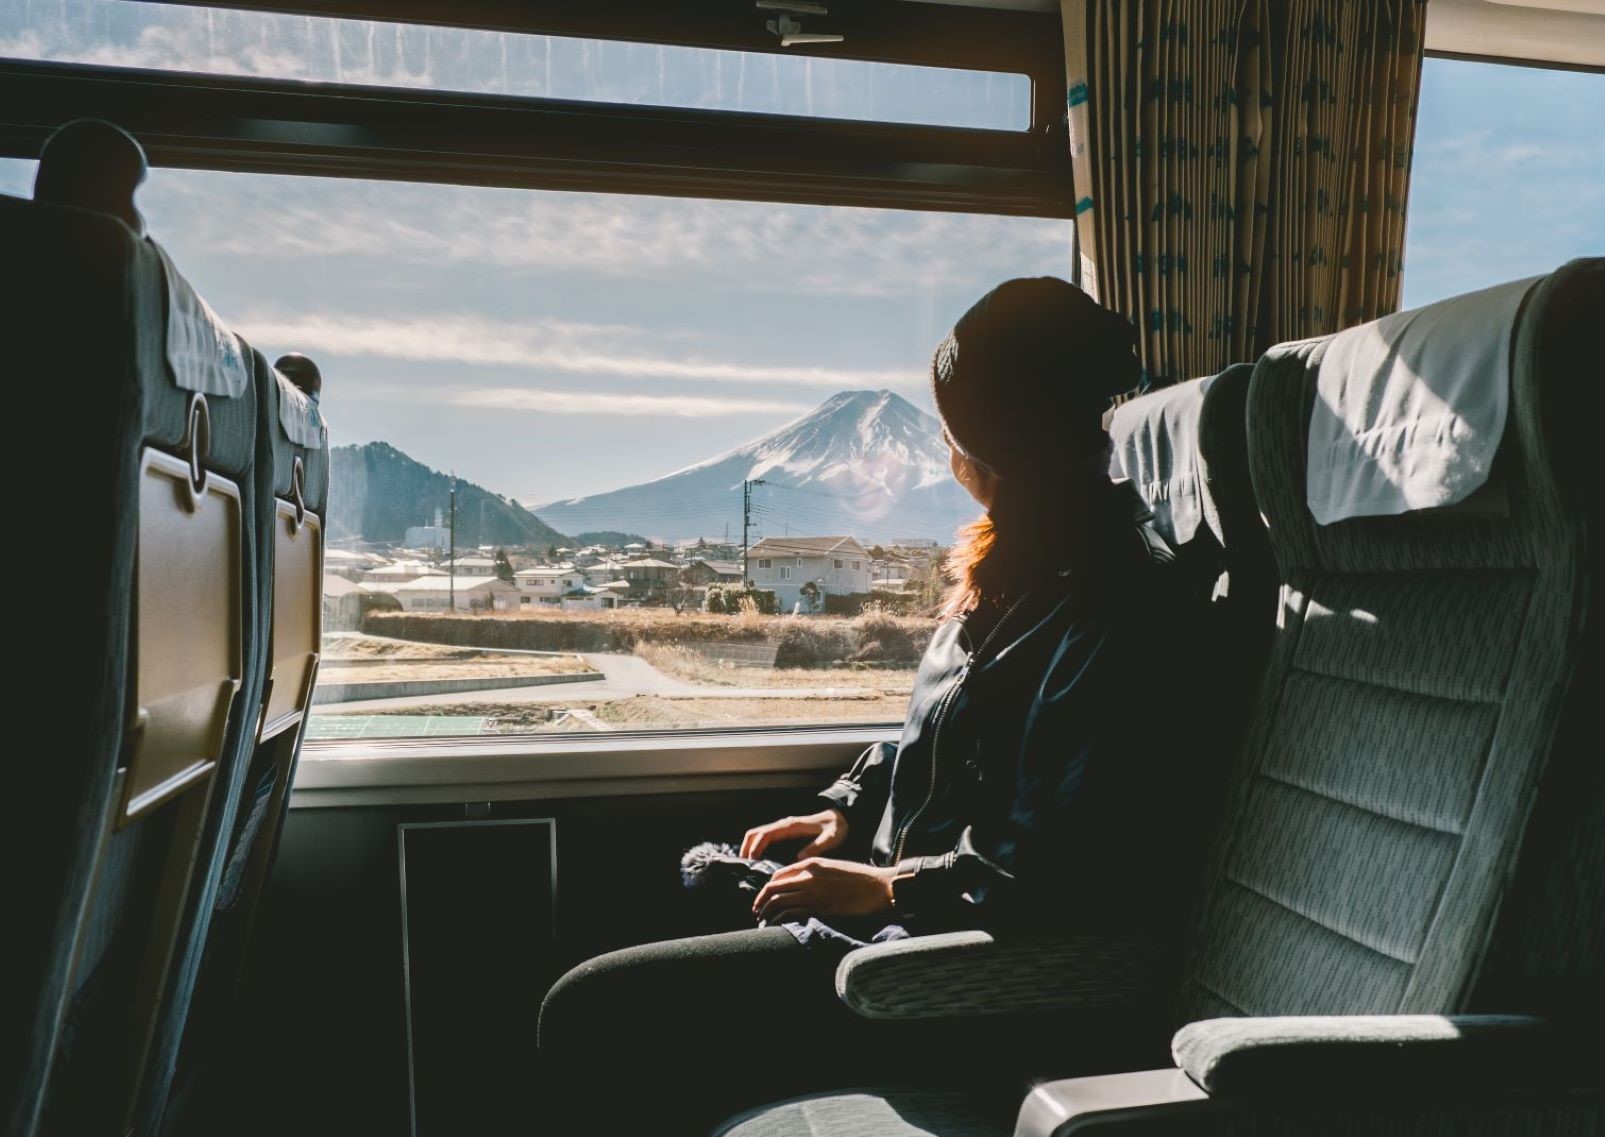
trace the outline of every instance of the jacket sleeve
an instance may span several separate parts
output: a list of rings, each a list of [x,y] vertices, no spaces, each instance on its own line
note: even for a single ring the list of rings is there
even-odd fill
[[[1095,866],[1075,865],[1076,830],[1083,818],[1082,800],[1087,771],[1110,739],[1105,727],[1128,701],[1108,628],[1101,621],[1089,619],[1073,624],[1057,646],[1029,708],[1014,766],[1012,790],[961,833],[954,849],[940,855],[907,857],[898,864],[898,880],[894,883],[895,909],[933,927],[998,927],[1051,917],[1065,907],[1071,874],[1098,871]]]
[[[826,804],[841,811],[848,821],[849,842],[867,849],[888,800],[892,768],[897,748],[894,743],[876,743],[862,752],[851,767],[820,795]]]

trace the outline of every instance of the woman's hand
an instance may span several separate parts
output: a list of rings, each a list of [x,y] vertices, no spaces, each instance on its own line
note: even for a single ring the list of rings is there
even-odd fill
[[[767,848],[777,842],[807,837],[812,839],[796,856],[798,861],[827,852],[838,847],[847,839],[848,824],[842,812],[834,808],[829,808],[813,815],[788,817],[750,830],[744,836],[740,851],[741,857],[759,859]]]
[[[759,893],[752,910],[766,925],[805,919],[811,916],[861,916],[890,911],[892,904],[891,882],[896,872],[894,867],[878,867],[857,862],[818,858],[808,858],[778,870]]]

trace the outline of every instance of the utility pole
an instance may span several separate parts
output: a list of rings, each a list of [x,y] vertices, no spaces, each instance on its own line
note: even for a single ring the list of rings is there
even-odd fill
[[[449,611],[455,612],[455,570],[456,552],[455,529],[456,518],[455,497],[456,486],[455,475],[453,470],[450,488],[449,501],[450,549],[449,553],[448,570]]]
[[[761,479],[743,481],[743,495],[742,584],[743,590],[747,589],[750,579],[748,551],[749,547],[749,535],[751,500],[751,487],[767,484]]]

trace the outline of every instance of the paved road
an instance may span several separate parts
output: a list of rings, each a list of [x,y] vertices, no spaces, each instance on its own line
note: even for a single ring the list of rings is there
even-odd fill
[[[858,687],[782,688],[740,688],[691,683],[668,676],[635,655],[608,653],[585,653],[582,657],[603,676],[597,681],[376,699],[320,704],[320,708],[342,711],[375,711],[444,704],[496,704],[530,702],[565,704],[628,698],[641,695],[675,698],[740,699],[800,699],[874,697],[880,692]]]

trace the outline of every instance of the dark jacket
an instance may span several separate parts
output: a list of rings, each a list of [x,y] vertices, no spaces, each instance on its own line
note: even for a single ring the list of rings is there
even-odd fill
[[[913,931],[1037,924],[1080,918],[1119,918],[1150,908],[1155,897],[1133,895],[1160,866],[1165,810],[1148,807],[1166,788],[1152,783],[1175,761],[1164,725],[1145,713],[1142,677],[1181,632],[1167,570],[1174,555],[1151,524],[1152,516],[1128,485],[1111,485],[1070,567],[1049,572],[995,610],[947,620],[939,626],[919,666],[901,740],[872,747],[821,796],[848,817],[849,850],[876,865],[898,865],[895,921]]]

